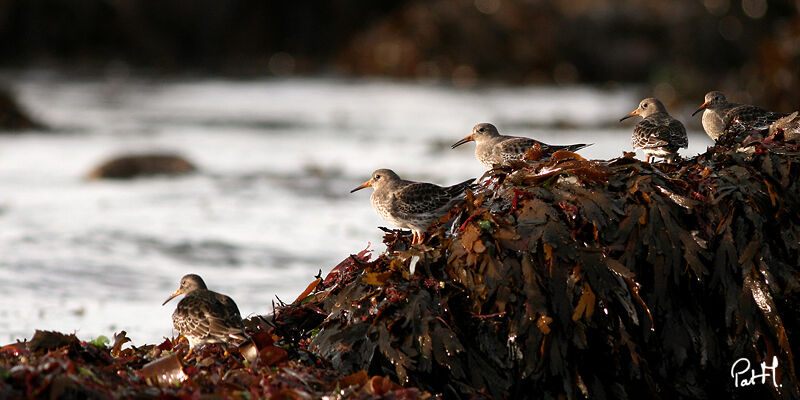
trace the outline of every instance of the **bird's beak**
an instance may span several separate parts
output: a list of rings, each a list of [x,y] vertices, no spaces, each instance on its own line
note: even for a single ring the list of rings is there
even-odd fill
[[[360,190],[364,188],[372,186],[371,180],[368,180],[359,186],[350,191],[350,193]]]
[[[162,303],[162,307],[164,305],[172,299],[183,293],[180,288],[177,290],[168,298]]]
[[[708,102],[704,102],[692,115],[693,116],[697,114],[699,112],[707,108],[708,104]]]
[[[640,115],[639,114],[637,110],[635,110],[633,111],[624,117],[619,120],[621,122],[626,119],[636,116]]]
[[[453,149],[463,144],[474,140],[472,133],[457,142],[451,146],[451,149]]]

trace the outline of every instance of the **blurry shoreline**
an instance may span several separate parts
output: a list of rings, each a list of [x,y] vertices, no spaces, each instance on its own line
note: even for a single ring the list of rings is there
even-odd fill
[[[407,87],[411,90],[429,90],[461,94],[475,99],[498,92],[515,92],[535,96],[545,93],[580,93],[589,92],[608,93],[612,96],[625,95],[632,99],[630,106],[632,110],[641,98],[654,96],[658,89],[645,84],[612,82],[559,84],[555,83],[524,84],[498,80],[481,80],[466,86],[429,78],[371,77],[358,77],[336,74],[325,74],[306,76],[269,76],[212,74],[201,70],[191,71],[185,70],[168,72],[145,68],[132,69],[128,67],[54,68],[40,66],[27,68],[0,68],[0,90],[4,90],[15,98],[23,110],[30,110],[23,99],[18,99],[22,86],[35,82],[51,82],[55,84],[68,84],[92,86],[111,95],[121,88],[128,87],[157,88],[162,85],[183,85],[229,84],[262,86],[266,84],[276,86],[290,86],[294,84],[346,87]],[[627,114],[629,110],[617,116],[613,111],[599,120],[567,117],[562,115],[576,116],[576,112],[565,109],[571,105],[564,103],[564,110],[548,120],[515,117],[511,119],[501,118],[504,127],[509,130],[545,130],[566,131],[578,129],[614,130],[628,125],[619,123],[619,118]],[[690,115],[702,102],[702,97],[673,96],[670,101],[663,100],[671,114],[681,120],[688,129],[702,130],[700,117]],[[278,118],[260,122],[256,127],[268,129],[294,126],[298,123]],[[733,101],[744,102],[752,96],[733,91],[728,97]],[[47,121],[38,121],[41,125],[34,125],[34,130],[47,126]],[[603,107],[601,103],[592,107]]]
[[[60,69],[80,74],[120,75],[150,73],[155,77],[217,75],[232,79],[244,77],[383,77],[440,82],[459,87],[474,87],[485,82],[503,82],[515,85],[642,84],[668,105],[686,98],[699,98],[710,89],[722,89],[743,103],[756,103],[770,109],[795,109],[800,100],[800,52],[797,47],[800,25],[797,2],[709,0],[658,3],[624,0],[619,2],[558,0],[548,1],[496,0],[394,0],[366,5],[354,0],[320,3],[182,1],[148,2],[67,1],[56,4],[42,0],[10,0],[0,6],[0,66],[8,68],[31,68]]]

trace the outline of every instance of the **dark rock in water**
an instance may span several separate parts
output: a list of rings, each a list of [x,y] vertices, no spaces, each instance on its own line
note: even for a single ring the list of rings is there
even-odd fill
[[[0,87],[0,132],[10,132],[35,129],[44,129],[43,125],[35,121],[25,113],[9,91]]]
[[[115,158],[104,163],[96,168],[87,175],[91,179],[129,179],[142,176],[165,175],[181,175],[190,173],[197,170],[193,163],[180,156],[171,154],[142,154],[138,155],[128,155]]]

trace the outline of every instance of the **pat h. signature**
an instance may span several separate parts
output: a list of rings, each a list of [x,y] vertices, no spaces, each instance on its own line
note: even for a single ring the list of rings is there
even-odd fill
[[[731,368],[731,376],[734,380],[736,388],[754,385],[758,383],[762,384],[766,383],[767,378],[770,377],[775,388],[783,386],[777,382],[777,378],[775,373],[778,366],[778,360],[776,356],[773,356],[771,365],[767,365],[764,361],[760,363],[761,373],[757,374],[756,368],[751,368],[751,362],[746,358],[741,358],[735,361]],[[760,378],[760,382],[756,381]]]

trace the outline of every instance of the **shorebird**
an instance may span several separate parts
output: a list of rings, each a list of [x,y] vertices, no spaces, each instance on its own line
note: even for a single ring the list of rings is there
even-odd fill
[[[199,345],[218,343],[227,344],[248,339],[240,313],[235,303],[229,296],[208,290],[206,285],[200,276],[193,274],[189,274],[182,277],[179,287],[162,305],[181,294],[186,295],[178,304],[172,316],[174,328],[189,341],[190,351]]]
[[[378,169],[372,173],[371,178],[351,191],[351,193],[367,187],[373,187],[374,191],[370,198],[373,207],[382,219],[398,227],[411,229],[413,233],[412,244],[422,243],[425,232],[431,224],[446,214],[450,208],[463,198],[466,189],[475,179],[470,179],[452,186],[444,187],[429,183],[409,181],[401,179],[396,173],[389,169]]]
[[[688,147],[688,140],[686,131],[682,123],[669,115],[664,105],[657,98],[646,98],[641,101],[637,109],[619,120],[621,121],[638,115],[644,118],[635,125],[631,142],[634,149],[641,149],[646,154],[648,163],[655,157],[663,157],[670,164],[678,154],[678,149]]]
[[[465,143],[472,141],[476,141],[475,156],[488,170],[499,164],[506,164],[512,160],[519,160],[523,158],[527,150],[538,144],[544,153],[552,153],[559,150],[576,151],[592,144],[551,145],[526,137],[505,136],[500,134],[495,126],[489,123],[481,123],[474,126],[471,134],[460,140],[450,147],[455,148]]]
[[[712,91],[705,94],[704,103],[691,115],[694,116],[699,112],[704,111],[702,117],[702,124],[705,131],[710,138],[715,141],[727,130],[734,128],[738,130],[745,130],[763,128],[767,127],[773,122],[786,115],[765,110],[757,106],[743,104],[729,103],[723,93],[718,91]]]

